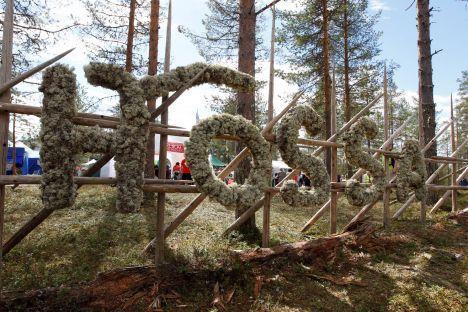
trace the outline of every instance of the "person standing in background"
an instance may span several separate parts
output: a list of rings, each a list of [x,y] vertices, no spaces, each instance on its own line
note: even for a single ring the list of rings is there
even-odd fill
[[[179,162],[176,162],[176,163],[173,168],[173,178],[174,180],[178,180],[180,179],[181,167]]]
[[[181,163],[182,179],[183,180],[192,180],[191,173],[189,168],[186,164],[186,159],[183,159]]]

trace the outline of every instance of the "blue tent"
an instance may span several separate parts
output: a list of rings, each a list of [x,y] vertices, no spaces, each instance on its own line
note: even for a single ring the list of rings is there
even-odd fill
[[[24,147],[17,147],[15,148],[16,152],[16,168],[20,171],[22,175],[26,175],[28,174],[29,164],[29,160],[28,155]],[[8,147],[7,160],[7,175],[11,175],[12,174],[13,162],[13,147]]]
[[[42,174],[42,168],[40,164],[40,158],[29,158],[29,161],[28,174],[33,175],[33,174],[38,175]]]

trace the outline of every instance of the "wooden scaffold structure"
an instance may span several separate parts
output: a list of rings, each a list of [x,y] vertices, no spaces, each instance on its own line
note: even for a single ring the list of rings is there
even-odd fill
[[[189,185],[189,181],[174,181],[165,179],[165,164],[167,157],[167,135],[189,137],[190,131],[168,124],[168,109],[206,71],[205,67],[193,78],[173,94],[164,96],[162,104],[151,112],[151,121],[161,115],[161,123],[150,122],[149,128],[151,133],[161,135],[160,162],[159,179],[144,179],[143,191],[158,193],[156,235],[146,248],[155,248],[155,263],[158,265],[164,262],[165,239],[179,227],[208,196],[200,192],[196,185]],[[0,170],[0,247],[0,260],[40,224],[52,214],[53,210],[43,209],[5,242],[3,233],[6,185],[41,184],[41,176],[6,176],[6,155],[8,147],[8,126],[10,114],[41,115],[42,107],[11,104],[10,90],[19,83],[62,58],[73,50],[67,51],[15,78],[11,78],[12,52],[13,0],[8,0],[4,22],[2,56],[2,66],[0,72],[0,129],[1,147]],[[318,147],[312,154],[317,157],[327,149],[331,149],[331,199],[320,208],[302,228],[303,232],[308,231],[325,213],[329,212],[329,234],[337,233],[338,198],[344,191],[346,183],[338,181],[337,170],[337,150],[344,147],[344,144],[337,142],[337,138],[346,131],[383,99],[384,109],[384,141],[380,148],[364,148],[363,150],[373,153],[373,158],[380,159],[383,155],[386,173],[390,181],[386,186],[383,196],[383,226],[388,227],[392,219],[390,215],[390,196],[392,189],[396,187],[395,178],[391,179],[388,167],[389,158],[399,158],[401,154],[390,150],[394,141],[404,130],[409,123],[409,119],[391,134],[389,129],[390,111],[387,88],[387,74],[385,69],[382,94],[368,104],[338,130],[336,120],[336,95],[334,74],[332,86],[332,112],[331,116],[332,134],[326,141],[300,138],[298,142],[300,146]],[[446,191],[430,212],[437,210],[448,197],[452,196],[452,210],[457,211],[457,190],[466,190],[468,187],[457,184],[468,175],[468,168],[464,167],[461,173],[457,175],[457,163],[468,163],[466,159],[457,158],[458,153],[467,145],[468,139],[457,145],[452,105],[452,117],[426,145],[421,145],[422,152],[427,151],[450,126],[452,152],[449,157],[438,157],[424,158],[425,162],[434,162],[440,164],[438,168],[425,182],[429,190]],[[225,230],[225,235],[236,229],[258,211],[263,208],[263,229],[262,246],[268,247],[270,239],[270,214],[272,197],[279,193],[282,185],[301,171],[294,167],[291,172],[274,187],[266,188],[264,196],[241,215]],[[276,137],[272,130],[281,118],[298,102],[304,91],[298,92],[287,106],[273,117],[273,77],[271,73],[268,122],[260,133],[266,140],[272,143],[276,142]],[[198,193],[182,211],[171,221],[164,222],[166,193]],[[104,155],[80,176],[73,179],[77,186],[96,184],[111,185],[117,183],[115,178],[97,178],[91,177],[115,155],[109,153]],[[72,123],[79,125],[115,129],[119,122],[118,118],[94,114],[78,113]],[[249,148],[245,148],[216,176],[220,179],[227,177],[250,153]],[[432,184],[447,165],[451,165],[451,186]],[[168,31],[164,72],[169,72],[171,8],[169,6]],[[361,208],[344,230],[364,216],[381,198]],[[394,214],[393,219],[400,217],[416,198],[413,194],[402,207]],[[423,223],[426,218],[426,203],[422,201],[420,207],[420,219]],[[365,169],[358,169],[351,178],[358,179],[365,173]],[[226,140],[240,140],[236,137],[223,135],[216,138]],[[274,59],[272,55],[270,69],[272,74]]]

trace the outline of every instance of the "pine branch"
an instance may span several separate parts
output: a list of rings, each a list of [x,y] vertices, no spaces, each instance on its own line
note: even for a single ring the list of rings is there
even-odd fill
[[[258,15],[261,14],[261,13],[270,8],[282,0],[275,0],[273,1],[269,4],[265,6],[254,14]]]

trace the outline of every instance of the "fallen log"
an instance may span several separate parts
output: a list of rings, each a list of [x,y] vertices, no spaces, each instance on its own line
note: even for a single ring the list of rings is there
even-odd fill
[[[454,213],[449,216],[448,218],[455,221],[457,223],[463,225],[468,225],[468,208],[466,208],[462,210]]]
[[[126,303],[133,300],[135,296],[139,296],[138,290],[145,290],[145,294],[150,294],[152,288],[157,280],[155,267],[130,267],[99,274],[95,280],[89,283],[81,285],[54,287],[43,289],[24,292],[3,292],[0,302],[0,311],[7,311],[11,309],[15,309],[25,311],[54,311],[59,310],[63,311],[74,308],[83,307],[94,310],[111,311],[121,308]],[[162,284],[159,291],[162,291]]]
[[[8,292],[2,292],[0,300],[0,311],[16,310],[21,311],[58,311],[79,310],[106,311],[129,310],[136,305],[149,307],[160,301],[174,301],[175,306],[179,298],[174,290],[201,281],[206,281],[213,284],[220,280],[227,279],[240,281],[237,272],[228,265],[222,269],[214,271],[206,270],[181,273],[174,268],[168,267],[160,271],[153,266],[145,266],[122,268],[99,274],[96,279],[90,282],[74,285],[48,288],[23,292],[18,291]],[[296,257],[328,258],[336,253],[338,249],[346,245],[353,245],[360,244],[376,230],[374,226],[363,220],[353,225],[348,232],[333,236],[298,243],[281,245],[275,247],[237,253],[239,259],[244,262],[265,261],[280,257],[289,257],[288,261]],[[254,273],[249,271],[244,276],[243,283],[252,280]],[[334,283],[357,283],[344,279]]]
[[[336,235],[305,241],[279,245],[269,248],[260,248],[249,251],[234,251],[234,256],[242,262],[264,262],[279,258],[295,259],[312,258],[328,258],[336,253],[337,249],[349,243],[358,244],[370,236],[377,229],[373,225],[367,222],[367,220],[360,220],[349,226],[349,231]]]

